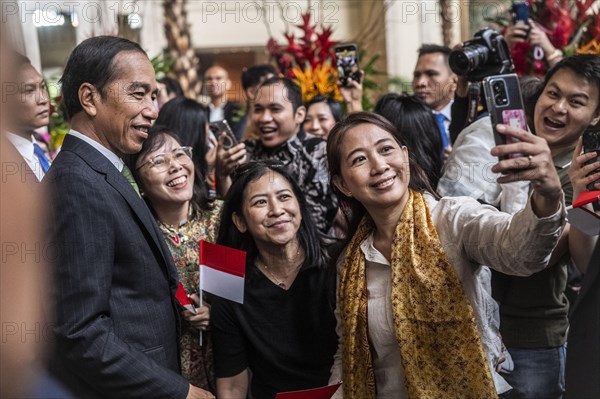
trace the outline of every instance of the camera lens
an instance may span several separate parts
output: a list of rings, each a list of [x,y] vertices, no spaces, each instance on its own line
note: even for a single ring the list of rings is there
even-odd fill
[[[488,58],[489,49],[485,46],[477,44],[468,46],[460,50],[451,51],[449,58],[449,64],[452,71],[458,75],[464,75],[475,70],[480,64],[485,64]]]

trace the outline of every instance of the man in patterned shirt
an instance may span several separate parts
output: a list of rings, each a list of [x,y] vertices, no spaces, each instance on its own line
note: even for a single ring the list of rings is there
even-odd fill
[[[337,201],[332,192],[329,183],[326,155],[326,142],[322,139],[304,132],[301,127],[305,117],[306,110],[302,103],[301,88],[287,78],[274,77],[265,81],[258,90],[249,119],[259,133],[259,139],[250,140],[228,149],[219,146],[217,154],[217,185],[220,195],[224,196],[231,185],[230,173],[239,165],[248,160],[269,160],[278,161],[285,165],[296,180],[305,194],[306,199],[319,230],[324,233],[328,232],[337,211]]]

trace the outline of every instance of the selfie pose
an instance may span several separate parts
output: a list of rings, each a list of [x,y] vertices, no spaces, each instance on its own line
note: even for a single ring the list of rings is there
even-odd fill
[[[545,141],[524,131],[507,127],[499,128],[502,133],[518,138],[522,143],[499,146],[492,150],[496,156],[519,152],[523,155],[499,162],[492,168],[497,172],[519,170],[528,173],[511,173],[500,178],[501,182],[532,180],[534,189],[526,208],[512,216],[468,198],[436,198],[423,171],[414,161],[392,125],[382,117],[368,113],[354,113],[333,128],[328,141],[327,151],[332,183],[342,203],[349,209],[349,231],[353,233],[338,264],[338,301],[336,310],[340,343],[330,382],[344,381],[343,392],[348,398],[496,398],[496,392],[482,343],[481,321],[485,317],[478,302],[480,288],[476,278],[482,264],[516,275],[527,275],[544,268],[561,232],[565,213],[560,182],[550,160],[550,152]]]

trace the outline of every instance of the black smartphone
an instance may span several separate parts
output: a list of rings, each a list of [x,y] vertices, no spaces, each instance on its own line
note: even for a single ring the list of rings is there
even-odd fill
[[[528,130],[520,87],[519,79],[516,74],[505,74],[486,77],[482,82],[487,107],[491,120],[496,144],[500,145],[512,143],[516,141],[514,138],[501,134],[496,131],[496,124],[502,124],[519,128],[524,130]],[[514,153],[500,158],[500,159],[520,157],[522,155],[518,153]]]
[[[520,21],[524,23],[525,25],[529,25],[529,6],[527,2],[515,2],[512,4],[513,20],[513,25]]]
[[[230,127],[227,120],[222,120],[209,123],[209,127],[221,146],[226,149],[229,149],[238,144],[238,140]]]
[[[524,23],[527,27],[526,35],[520,35],[523,39],[527,40],[529,36],[530,29],[529,22],[529,6],[527,2],[519,1],[512,4],[513,25],[520,21]]]
[[[348,80],[350,78],[359,83],[361,79],[359,64],[358,49],[355,44],[340,44],[335,47],[335,53],[338,72],[338,76],[342,86],[347,86]]]
[[[590,164],[595,162],[600,161],[600,130],[593,131],[589,130],[584,132],[582,137],[583,145],[583,149],[584,153],[596,152],[596,157],[588,161],[587,164]],[[600,182],[600,179],[587,185],[587,189],[591,191],[596,191],[594,184]],[[600,172],[600,169],[597,169],[590,173],[591,174]]]

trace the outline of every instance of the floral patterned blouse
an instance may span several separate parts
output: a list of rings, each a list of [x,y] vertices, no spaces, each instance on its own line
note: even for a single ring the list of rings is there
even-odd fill
[[[177,228],[165,224],[159,221],[160,229],[168,245],[178,271],[179,279],[188,294],[199,293],[199,241],[204,240],[214,243],[217,237],[219,216],[222,208],[222,201],[214,201],[212,210],[201,212],[190,211],[187,221],[183,223]],[[180,337],[182,375],[193,385],[212,392],[216,392],[213,367],[212,343],[210,339],[210,334],[203,334],[203,345],[200,347],[199,332],[183,319],[181,338]],[[206,305],[207,298],[204,294],[202,302]]]

